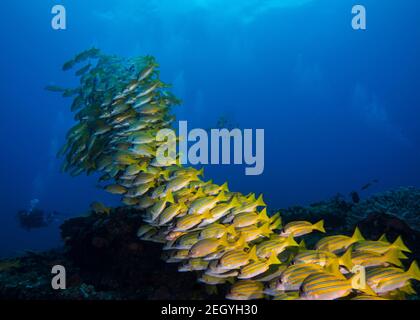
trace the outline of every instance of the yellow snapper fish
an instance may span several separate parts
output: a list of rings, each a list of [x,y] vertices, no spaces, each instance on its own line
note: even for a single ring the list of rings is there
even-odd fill
[[[269,269],[265,272],[261,274],[254,278],[254,280],[262,282],[272,282],[273,280],[278,279],[281,275],[286,269],[287,267],[287,263],[283,263],[285,264],[277,265],[271,265]]]
[[[250,251],[246,252],[242,249],[233,250],[226,253],[220,258],[217,265],[219,269],[224,270],[230,270],[239,268],[248,264],[251,260],[256,261],[260,261],[256,254],[256,246],[253,246]]]
[[[283,293],[279,293],[273,297],[273,300],[280,300],[284,301],[291,300],[298,300],[299,298],[299,292],[287,292]]]
[[[198,258],[199,259],[191,259],[186,262],[187,263],[182,264],[178,267],[178,271],[181,272],[200,271],[206,270],[207,269],[209,265],[209,261],[206,261],[202,259]]]
[[[133,176],[136,175],[142,171],[144,171],[147,167],[147,162],[145,162],[140,165],[136,163],[131,165],[127,167],[125,171],[125,175],[129,176]]]
[[[110,208],[105,206],[103,203],[99,202],[93,202],[90,206],[92,211],[97,214],[105,214],[109,215],[111,210]]]
[[[333,253],[327,251],[317,250],[303,250],[294,257],[293,262],[295,265],[302,264],[316,264],[321,266],[326,267],[332,264],[337,263],[341,266],[345,266],[347,270],[351,270],[355,264],[352,262],[351,249],[349,249],[346,253],[341,256],[338,256]]]
[[[222,202],[227,200],[224,192],[223,191],[216,196],[210,196],[194,200],[191,204],[188,213],[191,214],[202,214],[207,211],[209,211],[213,208],[215,207],[218,202]]]
[[[320,272],[324,271],[324,268],[317,264],[312,264],[297,264],[287,267],[276,282],[275,285],[275,292],[284,291],[294,291],[298,290],[305,279],[307,277],[313,273]]]
[[[227,238],[227,234],[225,236],[219,239],[206,239],[200,240],[191,247],[190,252],[190,258],[199,258],[207,256],[221,249],[228,249],[233,250],[238,247],[245,245],[243,238],[238,239],[236,242],[230,243]]]
[[[261,282],[249,280],[245,280],[243,281],[238,281],[231,287],[230,291],[226,296],[227,299],[232,300],[245,300],[260,299],[264,298],[264,286]]]
[[[137,208],[140,210],[144,210],[148,208],[149,208],[154,205],[155,202],[156,201],[151,198],[147,196],[143,196],[140,200],[139,198],[139,203],[137,204]]]
[[[375,292],[366,284],[362,287],[357,281],[353,281],[353,277],[360,277],[356,275],[349,279],[346,279],[340,272],[333,273],[324,271],[320,272],[314,273],[305,278],[300,288],[300,298],[306,300],[333,300],[347,296],[355,290],[360,291],[369,295],[376,296]]]
[[[400,260],[401,256],[400,251],[396,250],[390,250],[383,254],[378,254],[373,252],[365,251],[356,251],[351,253],[351,260],[354,265],[359,265],[365,267],[372,267],[383,266],[387,267],[391,265],[402,267],[404,266]]]
[[[135,198],[127,197],[123,197],[122,202],[127,206],[134,206],[138,204],[139,203],[139,199]]]
[[[238,201],[237,197],[232,197],[232,198],[229,202],[225,203],[218,204],[213,208],[210,211],[210,217],[202,221],[199,226],[200,227],[206,226],[220,219],[224,216],[229,213],[229,211],[239,205],[239,201]]]
[[[172,230],[175,231],[179,231],[184,232],[192,229],[201,223],[203,219],[210,217],[210,213],[209,212],[205,212],[205,213],[198,215],[197,214],[191,215],[186,215],[177,219],[175,226]]]
[[[198,175],[186,175],[184,176],[179,176],[171,180],[167,183],[166,190],[167,191],[175,192],[180,190],[186,187],[190,184],[190,182],[199,180]]]
[[[232,278],[237,277],[238,273],[239,272],[235,270],[231,270],[223,273],[215,273],[210,270],[212,269],[207,269],[205,272],[205,274],[215,277],[220,278]]]
[[[126,197],[132,197],[130,198],[136,197],[140,197],[147,193],[147,192],[155,186],[155,182],[150,182],[150,183],[137,186],[133,188],[132,188],[126,193]]]
[[[168,203],[174,204],[175,203],[171,192],[169,192],[165,197],[165,198],[159,200],[151,207],[146,211],[148,218],[146,222],[154,222],[161,214],[165,209]]]
[[[208,195],[214,195],[218,194],[222,191],[224,191],[226,193],[230,192],[229,191],[228,184],[227,182],[220,186],[216,184],[210,184],[203,187],[203,192]]]
[[[140,226],[137,232],[137,237],[141,238],[142,237],[147,233],[153,230],[157,230],[156,228],[147,224],[143,224],[145,225]]]
[[[153,182],[155,182],[157,179],[156,175],[154,174],[143,172],[141,172],[135,176],[135,178],[132,182],[132,186],[138,186],[146,184]],[[165,197],[166,195],[162,196]]]
[[[379,294],[384,293],[407,286],[410,279],[414,279],[420,282],[420,271],[416,261],[413,261],[407,272],[402,269],[393,267],[377,267],[370,269],[366,270],[366,279],[368,284],[375,292]]]
[[[324,225],[324,221],[322,220],[314,224],[311,223],[306,221],[299,221],[291,222],[285,225],[281,234],[281,236],[288,237],[286,236],[292,235],[295,237],[299,237],[310,233],[315,230],[325,233]]]
[[[272,228],[271,228],[269,223],[265,223],[260,226],[255,225],[251,225],[246,227],[236,229],[237,232],[242,236],[243,236],[246,242],[250,242],[262,237],[268,237],[273,233]]]
[[[166,237],[166,240],[170,241],[174,241],[176,240],[183,235],[187,234],[185,233],[187,232],[181,232],[169,231],[169,232]]]
[[[155,148],[152,147],[152,146],[145,144],[139,144],[137,145],[133,145],[129,150],[131,153],[137,157],[144,157],[151,158],[155,156],[156,152]]]
[[[240,206],[236,207],[232,212],[233,215],[236,215],[240,213],[247,212],[253,212],[259,207],[266,207],[266,205],[263,199],[263,195],[260,195],[258,199],[255,200],[255,197],[252,196],[250,200]]]
[[[235,227],[231,226],[227,226],[222,224],[217,223],[213,223],[206,227],[201,230],[200,233],[199,238],[200,240],[205,239],[213,238],[218,239],[222,237],[227,234],[236,235]]]
[[[189,250],[174,250],[169,256],[166,260],[167,263],[178,263],[187,260],[189,260],[188,256],[189,252]]]
[[[233,283],[233,278],[225,278],[215,277],[207,274],[203,274],[198,280],[198,282],[210,285],[215,285],[224,284],[228,282],[231,283]]]
[[[280,264],[281,264],[281,262],[274,253],[269,258],[264,261],[259,260],[255,261],[252,262],[242,267],[238,276],[238,279],[249,279],[257,276],[267,271],[271,265]]]
[[[270,221],[270,219],[267,214],[267,210],[263,209],[260,213],[252,212],[244,212],[239,214],[234,217],[233,221],[233,225],[237,228],[239,228],[249,226],[255,224],[259,222],[266,222]]]
[[[119,185],[115,184],[114,184],[106,187],[105,188],[106,191],[112,194],[122,195],[127,193],[127,189]]]
[[[277,255],[281,253],[289,247],[298,247],[299,245],[294,239],[292,235],[291,235],[287,238],[280,238],[282,237],[275,238],[262,242],[261,243],[257,245],[257,250],[256,252],[258,257],[262,259],[267,258],[273,255]]]
[[[394,249],[411,253],[411,250],[407,248],[403,241],[401,237],[399,236],[392,244],[385,240],[371,241],[366,240],[362,241],[359,242],[354,245],[354,250],[357,251],[371,252],[379,254],[383,254],[389,250]]]
[[[197,231],[198,232],[193,232],[187,233],[183,235],[173,243],[169,243],[162,249],[166,250],[170,250],[174,249],[181,250],[189,250],[198,242],[199,232]],[[190,258],[196,258],[191,256],[190,256]]]
[[[336,253],[347,250],[346,249],[350,246],[355,243],[359,241],[365,240],[357,227],[355,228],[354,234],[350,237],[342,235],[328,236],[319,240],[315,246],[316,250],[321,250]]]
[[[188,208],[187,207],[183,202],[179,202],[171,205],[164,210],[159,216],[159,218],[157,224],[160,226],[162,226],[169,223],[175,218],[184,212],[186,212]],[[182,232],[182,230],[170,230],[173,231],[179,232],[178,231]]]

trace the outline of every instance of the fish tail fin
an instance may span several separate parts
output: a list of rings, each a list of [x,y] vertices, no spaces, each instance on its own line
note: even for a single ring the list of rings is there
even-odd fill
[[[272,232],[272,230],[269,224],[267,223],[265,224],[263,224],[259,229],[259,230],[261,234],[262,235],[266,237],[270,236],[270,235]]]
[[[343,266],[348,270],[351,271],[354,265],[352,261],[352,248],[349,248],[339,259],[339,264]]]
[[[324,233],[326,232],[324,228],[324,220],[320,220],[320,221],[314,224],[313,227],[314,230],[317,230]]]
[[[198,176],[204,176],[204,168],[201,168],[197,173]]]
[[[392,242],[392,247],[400,249],[402,251],[404,251],[410,253],[412,252],[404,243],[400,235],[394,242],[393,244]]]
[[[265,208],[260,212],[259,216],[259,220],[265,222],[270,222],[270,219],[267,214],[267,209]]]
[[[409,277],[411,278],[420,281],[420,270],[416,261],[413,261],[409,268],[408,272],[407,270],[407,275],[411,276]]]
[[[376,241],[386,242],[384,243],[389,243],[388,239],[387,238],[385,233]]]
[[[256,245],[254,245],[251,249],[248,254],[248,258],[251,260],[256,261],[260,260],[259,259],[256,252],[257,252],[256,249]]]
[[[399,266],[397,267],[402,267],[403,265],[400,260],[399,257],[399,250],[397,250],[393,249],[395,250],[390,250],[384,255],[384,259],[385,261],[393,264],[394,265]]]
[[[259,206],[264,206],[265,208],[266,204],[263,199],[263,195],[261,194],[256,201],[256,204]]]
[[[271,254],[267,261],[267,264],[270,265],[277,264],[281,264],[281,262],[278,258],[276,254],[272,253],[274,254]]]
[[[354,243],[355,243],[359,241],[365,240],[365,239],[361,233],[358,227],[357,226],[351,238],[353,244]]]

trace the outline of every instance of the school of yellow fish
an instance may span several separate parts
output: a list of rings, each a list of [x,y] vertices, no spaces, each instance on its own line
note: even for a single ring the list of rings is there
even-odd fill
[[[207,285],[232,284],[226,298],[239,300],[269,298],[276,300],[309,299],[333,299],[346,298],[360,300],[403,299],[414,293],[410,280],[420,280],[420,271],[415,261],[406,271],[401,261],[410,252],[400,237],[391,243],[384,236],[376,241],[365,240],[357,228],[352,236],[336,235],[323,237],[311,251],[297,239],[312,232],[325,232],[322,220],[315,223],[297,221],[283,225],[279,213],[269,216],[263,197],[252,194],[246,195],[230,191],[227,184],[219,185],[203,179],[203,170],[181,166],[176,159],[163,163],[156,158],[157,149],[163,142],[156,139],[158,130],[169,128],[175,119],[170,113],[171,107],[180,104],[179,100],[168,91],[169,86],[159,80],[158,66],[153,57],[128,59],[105,55],[94,47],[79,54],[63,66],[63,70],[69,70],[84,63],[75,73],[80,79],[80,86],[74,90],[48,85],[47,90],[63,93],[63,97],[73,97],[71,109],[75,114],[76,125],[68,131],[66,143],[58,154],[66,157],[63,169],[73,174],[101,172],[100,184],[107,191],[121,196],[123,203],[143,213],[144,224],[138,231],[139,239],[163,243],[163,258],[169,263],[179,263],[179,272],[196,271],[199,275],[198,281]],[[109,208],[97,202],[92,204],[92,211],[109,215]],[[355,281],[356,277],[361,278],[360,267],[365,271],[365,282]]]

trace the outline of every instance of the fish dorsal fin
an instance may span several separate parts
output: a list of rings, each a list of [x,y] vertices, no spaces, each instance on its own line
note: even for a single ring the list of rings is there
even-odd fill
[[[385,233],[383,234],[382,235],[377,241],[382,242],[389,243],[388,239],[387,238]]]
[[[265,207],[266,205],[263,199],[263,195],[261,194],[256,201],[256,205],[259,206],[263,206]]]
[[[228,183],[229,182],[225,182],[221,187],[221,191],[222,190],[226,192],[229,192]]]
[[[350,247],[338,260],[340,265],[344,266],[348,271],[351,271],[354,265],[352,261],[352,248]]]
[[[313,229],[316,230],[317,230],[324,233],[326,232],[324,228],[324,220],[321,220],[319,221],[313,225]]]
[[[268,222],[270,221],[270,219],[267,214],[267,209],[265,208],[260,212],[259,217],[259,218],[261,221]]]
[[[354,232],[351,238],[353,244],[354,243],[360,241],[365,240],[365,239],[361,233],[358,227],[356,227]]]
[[[412,252],[404,243],[400,235],[394,242],[391,246],[395,248],[400,249],[402,251],[404,251],[410,253]]]

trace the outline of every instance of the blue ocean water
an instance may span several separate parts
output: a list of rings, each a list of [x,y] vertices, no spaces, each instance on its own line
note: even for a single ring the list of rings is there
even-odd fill
[[[24,249],[38,250],[57,246],[60,242],[58,222],[48,228],[28,232],[19,228],[15,215],[18,210],[28,208],[31,199],[39,199],[41,208],[47,211],[58,210],[61,214],[60,219],[85,213],[92,201],[99,200],[111,205],[118,205],[118,197],[112,197],[97,189],[95,176],[74,178],[60,171],[61,161],[55,155],[73,121],[69,106],[71,102],[43,89],[48,84],[71,86],[78,84],[73,73],[62,73],[61,65],[83,49],[95,46],[107,53],[128,56],[153,54],[161,64],[161,79],[173,85],[173,90],[184,102],[176,112],[179,120],[188,120],[191,127],[212,128],[222,116],[241,128],[265,128],[265,172],[259,176],[245,176],[242,166],[206,166],[206,177],[221,183],[228,180],[230,188],[237,191],[262,193],[271,209],[296,204],[306,204],[331,197],[338,192],[347,194],[375,178],[380,181],[361,196],[405,185],[420,186],[419,68],[420,28],[418,21],[420,5],[417,0],[362,0],[357,2],[348,0],[165,0],[15,1],[7,0],[0,3],[0,83],[1,103],[0,148],[2,155],[0,166],[0,256],[13,255]],[[61,3],[67,10],[67,30],[56,31],[51,28],[51,7]],[[353,30],[351,8],[356,4],[363,4],[367,10],[367,30]]]

